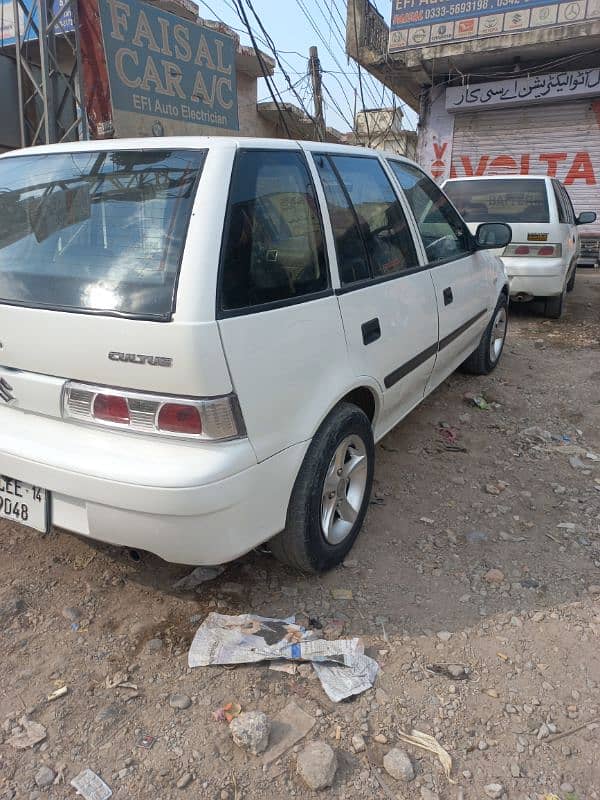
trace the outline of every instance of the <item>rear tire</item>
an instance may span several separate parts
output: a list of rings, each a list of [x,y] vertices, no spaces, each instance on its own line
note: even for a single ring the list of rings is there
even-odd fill
[[[568,281],[566,287],[566,291],[571,293],[574,288],[576,280],[576,274],[577,270],[576,266],[573,270],[572,274]]]
[[[563,288],[561,295],[553,297],[546,297],[544,307],[544,317],[551,319],[558,319],[563,315],[565,297],[566,293],[566,288]]]
[[[493,371],[499,362],[503,351],[506,338],[508,323],[508,297],[502,293],[489,323],[476,350],[461,364],[461,370],[466,373],[478,375],[486,375]]]
[[[342,403],[332,411],[317,432],[308,450],[296,480],[289,504],[285,529],[270,541],[272,554],[280,561],[304,572],[318,573],[331,568],[340,563],[350,550],[359,533],[368,507],[372,484],[374,463],[374,444],[371,424],[362,410],[350,403]]]

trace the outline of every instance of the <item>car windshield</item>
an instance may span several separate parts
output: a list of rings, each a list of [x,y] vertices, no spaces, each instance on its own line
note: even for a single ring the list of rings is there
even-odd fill
[[[169,319],[173,310],[176,285],[196,183],[205,158],[205,151],[181,151],[153,149],[28,155],[0,159],[0,302],[59,310],[113,313],[153,319]]]
[[[519,178],[508,180],[504,179],[464,180],[449,181],[445,186],[444,190],[467,222],[549,223],[549,212],[545,182],[541,180]]]

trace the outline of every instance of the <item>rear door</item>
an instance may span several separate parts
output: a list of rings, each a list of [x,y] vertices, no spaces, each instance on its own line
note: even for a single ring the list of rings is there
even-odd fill
[[[421,400],[435,361],[438,333],[436,298],[429,270],[420,263],[413,237],[413,231],[404,207],[378,157],[331,152],[313,155],[322,182],[335,242],[340,285],[337,291],[351,362],[356,375],[375,377],[384,391],[384,406],[377,433],[379,437]]]
[[[416,166],[407,162],[389,159],[389,163],[395,176],[405,193],[417,223],[435,289],[439,311],[439,352],[430,384],[434,387],[459,366],[478,344],[495,305],[495,277],[488,260],[475,250],[472,237],[462,219],[437,185]]]
[[[249,436],[260,461],[290,446],[311,438],[318,423],[338,398],[348,367],[348,358],[339,309],[331,284],[323,229],[313,182],[304,154],[295,144],[287,143],[276,149],[242,148],[238,150],[233,168],[223,240],[217,299],[219,327],[234,386],[239,399]]]

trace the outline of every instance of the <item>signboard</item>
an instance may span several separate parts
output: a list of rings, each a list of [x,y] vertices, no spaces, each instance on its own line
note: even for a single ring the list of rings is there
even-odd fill
[[[151,131],[157,135],[173,131],[173,123],[182,131],[189,132],[195,125],[232,131],[239,130],[235,59],[235,43],[232,37],[132,0],[99,0],[99,7],[113,111],[154,118]]]
[[[526,31],[600,18],[600,0],[570,0],[566,2],[549,3],[544,0],[393,0],[392,17],[390,32],[389,51],[394,52],[464,40]]]
[[[0,0],[0,48],[16,44],[16,36],[13,0]],[[67,8],[54,29],[57,34],[74,31],[73,17],[71,8]],[[49,0],[52,17],[67,4],[65,0]],[[19,24],[22,35],[24,32],[27,17],[19,7]],[[26,40],[33,40],[37,38],[36,32],[31,30],[31,25]],[[25,5],[29,10],[32,5],[32,0],[24,0]],[[33,21],[37,28],[37,8],[33,16]]]
[[[505,80],[448,88],[446,92],[446,108],[450,113],[482,108],[495,108],[544,102],[561,99],[581,99],[600,95],[600,68],[562,72],[536,76],[528,76]]]

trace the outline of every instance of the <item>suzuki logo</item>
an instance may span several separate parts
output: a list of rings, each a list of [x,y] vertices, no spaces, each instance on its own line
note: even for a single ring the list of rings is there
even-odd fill
[[[4,378],[0,378],[0,398],[8,404],[15,399],[14,395],[12,393],[13,388]]]

